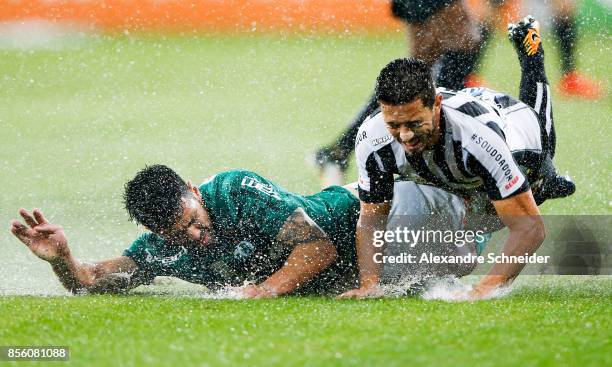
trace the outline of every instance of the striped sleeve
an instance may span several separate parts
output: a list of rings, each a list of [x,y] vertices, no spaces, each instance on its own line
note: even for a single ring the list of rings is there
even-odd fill
[[[360,129],[358,135],[362,139],[358,139],[355,150],[358,172],[358,190],[360,200],[367,203],[380,203],[392,200],[393,196],[393,192],[394,172],[398,170],[393,168],[396,166],[393,151],[389,143],[392,139],[384,129],[383,134],[375,128],[367,129],[372,125],[369,123],[364,123]]]

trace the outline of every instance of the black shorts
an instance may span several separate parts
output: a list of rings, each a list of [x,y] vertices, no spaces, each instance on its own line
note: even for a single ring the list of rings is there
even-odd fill
[[[457,0],[392,0],[392,12],[397,17],[408,23],[420,23],[424,22],[434,14],[441,10],[445,6],[447,6]]]

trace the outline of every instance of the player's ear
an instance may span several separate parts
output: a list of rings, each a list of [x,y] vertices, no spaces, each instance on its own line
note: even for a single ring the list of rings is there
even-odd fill
[[[442,94],[436,94],[435,98],[434,107],[435,110],[439,109],[441,105],[443,99]]]
[[[187,183],[187,185],[190,191],[192,191],[197,198],[200,199],[201,199],[201,194],[198,187],[193,185],[191,181],[189,180]]]

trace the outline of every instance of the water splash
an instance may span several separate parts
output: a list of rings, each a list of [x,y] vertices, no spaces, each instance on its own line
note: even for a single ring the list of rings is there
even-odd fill
[[[474,288],[471,285],[465,284],[455,277],[443,278],[433,279],[428,282],[422,295],[422,298],[426,300],[439,300],[449,302],[462,302],[469,301],[468,296],[468,292]],[[497,289],[489,295],[482,299],[495,299],[507,296],[511,291],[511,286]]]

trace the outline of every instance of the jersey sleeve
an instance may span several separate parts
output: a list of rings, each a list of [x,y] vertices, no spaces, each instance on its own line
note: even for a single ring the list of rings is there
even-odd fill
[[[367,143],[362,141],[357,143],[356,150],[356,160],[358,172],[358,186],[359,198],[362,202],[369,203],[380,203],[392,200],[393,196],[393,184],[394,178],[392,172],[384,167],[383,160],[378,152],[373,150]],[[389,144],[382,149],[390,149]]]
[[[232,171],[223,179],[227,181],[222,183],[226,188],[225,192],[230,196],[227,199],[232,201],[236,211],[236,220],[256,230],[270,241],[275,238],[287,219],[299,206],[297,202],[292,198],[292,194],[288,192],[271,181],[253,172],[240,170],[242,171]]]
[[[486,192],[491,200],[501,200],[529,190],[529,183],[516,162],[503,138],[487,127],[484,127],[471,133],[472,134],[464,146],[466,154],[465,163],[467,170],[480,177],[483,181]]]
[[[151,261],[147,261],[151,256],[151,248],[155,246],[155,242],[161,240],[151,233],[145,233],[139,237],[123,252],[123,256],[129,257],[131,259],[135,262],[138,268],[137,272],[132,276],[137,276],[139,280],[144,284],[150,284],[157,275],[165,275],[162,269],[153,262]]]

